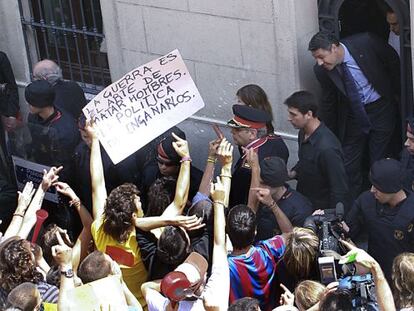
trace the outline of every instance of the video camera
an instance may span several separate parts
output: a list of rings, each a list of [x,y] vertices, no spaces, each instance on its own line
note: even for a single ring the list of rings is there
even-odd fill
[[[343,265],[339,264],[339,256],[347,254],[347,249],[338,241],[346,236],[341,224],[344,216],[344,206],[340,201],[334,209],[329,209],[324,211],[324,215],[315,215],[307,217],[304,223],[304,227],[310,229],[317,234],[320,240],[318,261],[321,283],[328,284],[339,280],[339,288],[348,290],[352,296],[353,309],[358,311],[367,310],[378,310],[375,292],[375,285],[373,280],[371,274],[361,275],[354,275],[355,269],[354,264],[347,264]]]
[[[362,311],[366,310],[369,311],[374,311],[379,310],[375,290],[375,284],[371,274],[361,275],[347,276],[343,278],[339,281],[339,289],[345,289],[349,291],[352,298],[353,310]]]

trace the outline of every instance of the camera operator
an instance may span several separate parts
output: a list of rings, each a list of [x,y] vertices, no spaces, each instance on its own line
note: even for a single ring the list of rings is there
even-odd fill
[[[366,227],[368,234],[368,252],[381,266],[388,280],[391,280],[391,268],[393,260],[396,256],[403,252],[414,252],[414,195],[403,190],[402,179],[402,173],[400,163],[393,159],[383,159],[374,163],[371,168],[370,174],[370,178],[372,185],[371,190],[363,193],[358,197],[346,218],[346,223],[349,227],[350,238],[354,239],[358,234],[361,228]]]

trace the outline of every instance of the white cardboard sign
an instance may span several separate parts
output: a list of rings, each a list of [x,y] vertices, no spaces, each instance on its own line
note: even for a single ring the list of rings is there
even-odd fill
[[[204,103],[188,71],[178,50],[175,50],[127,73],[123,77],[106,88],[85,106],[83,111],[88,120],[92,119],[95,122],[99,140],[115,165],[170,128],[184,120],[205,106]]]

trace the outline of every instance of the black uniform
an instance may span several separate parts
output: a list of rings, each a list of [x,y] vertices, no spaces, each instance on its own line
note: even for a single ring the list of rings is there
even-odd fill
[[[241,156],[235,165],[232,180],[230,196],[229,202],[229,206],[232,207],[238,204],[247,204],[251,179],[251,169],[247,162],[245,157]],[[281,137],[277,135],[269,135],[258,139],[248,147],[254,149],[258,154],[259,163],[265,158],[275,156],[282,158],[286,162],[288,161],[289,153],[287,146]]]
[[[355,238],[358,234],[361,228],[364,227],[368,233],[368,252],[380,265],[388,279],[390,279],[393,259],[402,252],[414,252],[414,195],[406,192],[407,198],[399,203],[396,207],[392,208],[388,205],[379,203],[372,192],[366,191],[359,196],[346,218],[346,222],[350,229],[350,234],[351,238]]]
[[[334,208],[338,202],[342,202],[346,206],[348,191],[347,178],[345,170],[342,151],[340,143],[334,134],[322,122],[319,127],[305,141],[303,129],[299,133],[299,152],[298,156],[299,160],[294,169],[297,173],[297,191],[299,191],[311,201],[314,209],[323,209]]]
[[[403,180],[403,184],[404,190],[408,192],[412,192],[413,190],[414,174],[414,156],[409,153],[405,147],[401,153],[401,157],[400,161],[403,173],[404,173]]]
[[[51,166],[56,166],[63,165],[67,169],[70,164],[71,157],[75,148],[79,141],[80,136],[75,121],[70,115],[55,108],[55,112],[47,119],[43,120],[39,115],[29,114],[28,120],[28,124],[32,138],[32,142],[29,152],[34,161],[40,164]]]
[[[300,193],[292,189],[286,184],[286,191],[280,199],[276,203],[295,227],[302,227],[306,218],[312,214],[314,210],[310,201]],[[280,230],[273,212],[267,207],[260,204],[256,214],[257,228],[256,241],[265,240],[270,238],[280,233]]]

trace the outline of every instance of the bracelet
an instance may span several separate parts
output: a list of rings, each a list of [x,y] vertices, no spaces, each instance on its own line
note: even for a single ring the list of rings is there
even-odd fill
[[[233,177],[231,175],[227,175],[221,174],[220,177],[226,177],[231,179]]]
[[[79,207],[81,203],[80,199],[78,198],[76,198],[74,199],[69,202],[69,206],[71,207],[75,205],[75,207]]]
[[[186,156],[182,157],[182,159],[180,161],[180,162],[189,161],[191,162],[192,161],[190,156]]]
[[[273,199],[273,202],[268,206],[272,209],[274,208],[278,205],[277,204]]]
[[[24,215],[18,213],[14,213],[13,216],[18,216],[24,218]]]
[[[207,162],[216,163],[217,162],[217,158],[212,156],[208,156],[207,161]]]
[[[219,204],[223,206],[224,207],[226,207],[224,203],[222,202],[214,201],[214,204]]]

